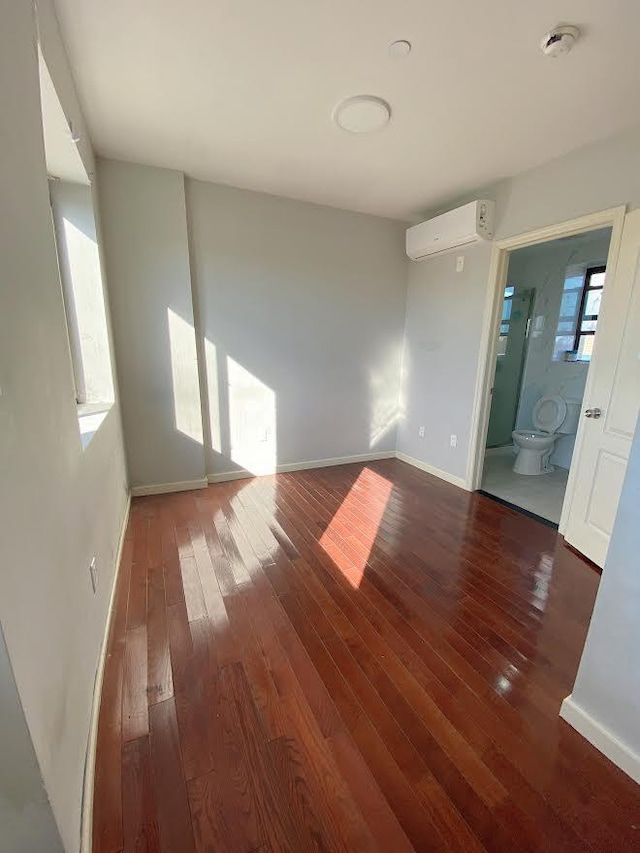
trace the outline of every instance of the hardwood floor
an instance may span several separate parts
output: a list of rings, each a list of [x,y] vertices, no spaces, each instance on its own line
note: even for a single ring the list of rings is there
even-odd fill
[[[95,853],[123,851],[394,851],[640,851],[640,789],[557,716],[561,701],[571,691],[599,580],[597,572],[567,548],[553,530],[479,495],[471,495],[396,460],[235,481],[194,492],[134,499],[124,548],[109,643],[99,724],[93,826]]]

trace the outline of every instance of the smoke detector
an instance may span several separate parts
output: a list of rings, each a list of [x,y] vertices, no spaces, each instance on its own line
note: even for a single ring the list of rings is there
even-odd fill
[[[546,55],[555,58],[565,55],[570,52],[581,33],[577,27],[570,25],[562,25],[556,27],[547,33],[543,38],[540,45],[542,52]]]

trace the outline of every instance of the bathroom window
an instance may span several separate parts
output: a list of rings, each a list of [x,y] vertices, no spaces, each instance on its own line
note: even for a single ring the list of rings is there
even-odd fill
[[[594,337],[596,331],[606,272],[604,265],[587,269],[578,316],[579,320],[574,337],[574,350],[579,361],[590,361],[593,347]]]
[[[605,267],[599,265],[587,268],[578,266],[568,268],[565,275],[560,311],[556,332],[553,356],[554,361],[566,360],[586,362],[590,361],[605,275]]]
[[[504,298],[500,323],[500,329],[499,333],[497,355],[501,357],[506,355],[507,344],[511,320],[512,300],[515,289],[513,286],[506,286],[504,293]]]

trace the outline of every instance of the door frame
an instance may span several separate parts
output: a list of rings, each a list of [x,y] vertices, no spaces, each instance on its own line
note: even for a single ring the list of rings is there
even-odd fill
[[[525,328],[525,333],[522,356],[520,367],[516,393],[516,398],[519,403],[522,386],[522,382],[526,368],[529,351],[529,336]],[[533,310],[535,305],[536,295],[536,288],[527,288],[520,293],[529,293],[529,306],[528,315],[526,319],[527,325],[533,318]],[[487,434],[485,438],[485,450],[490,428],[493,399],[492,394],[487,419]],[[496,355],[496,370],[494,371],[492,389],[495,393],[496,377],[498,360]],[[514,417],[514,425],[511,429],[515,429],[515,420],[517,416],[517,405]],[[506,298],[507,297],[503,297],[503,302]],[[496,337],[499,338],[499,332]]]
[[[626,204],[494,241],[490,265],[487,292],[483,314],[479,361],[476,376],[470,431],[470,443],[465,482],[471,492],[480,488],[484,464],[485,449],[491,403],[491,390],[495,376],[497,343],[498,315],[507,277],[510,253],[518,249],[611,226],[612,231],[607,260],[606,281],[614,279],[619,252],[626,209]],[[581,417],[576,438],[558,532],[563,533],[566,526],[575,484],[576,463],[580,455],[583,431]],[[583,400],[588,401],[593,372],[589,369]],[[592,361],[598,355],[596,347]]]

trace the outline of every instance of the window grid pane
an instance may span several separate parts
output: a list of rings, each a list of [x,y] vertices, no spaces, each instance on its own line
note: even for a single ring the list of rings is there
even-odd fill
[[[590,361],[593,347],[594,337],[596,331],[606,271],[604,267],[595,267],[587,270],[580,306],[579,314],[573,347],[577,352],[578,361]]]

